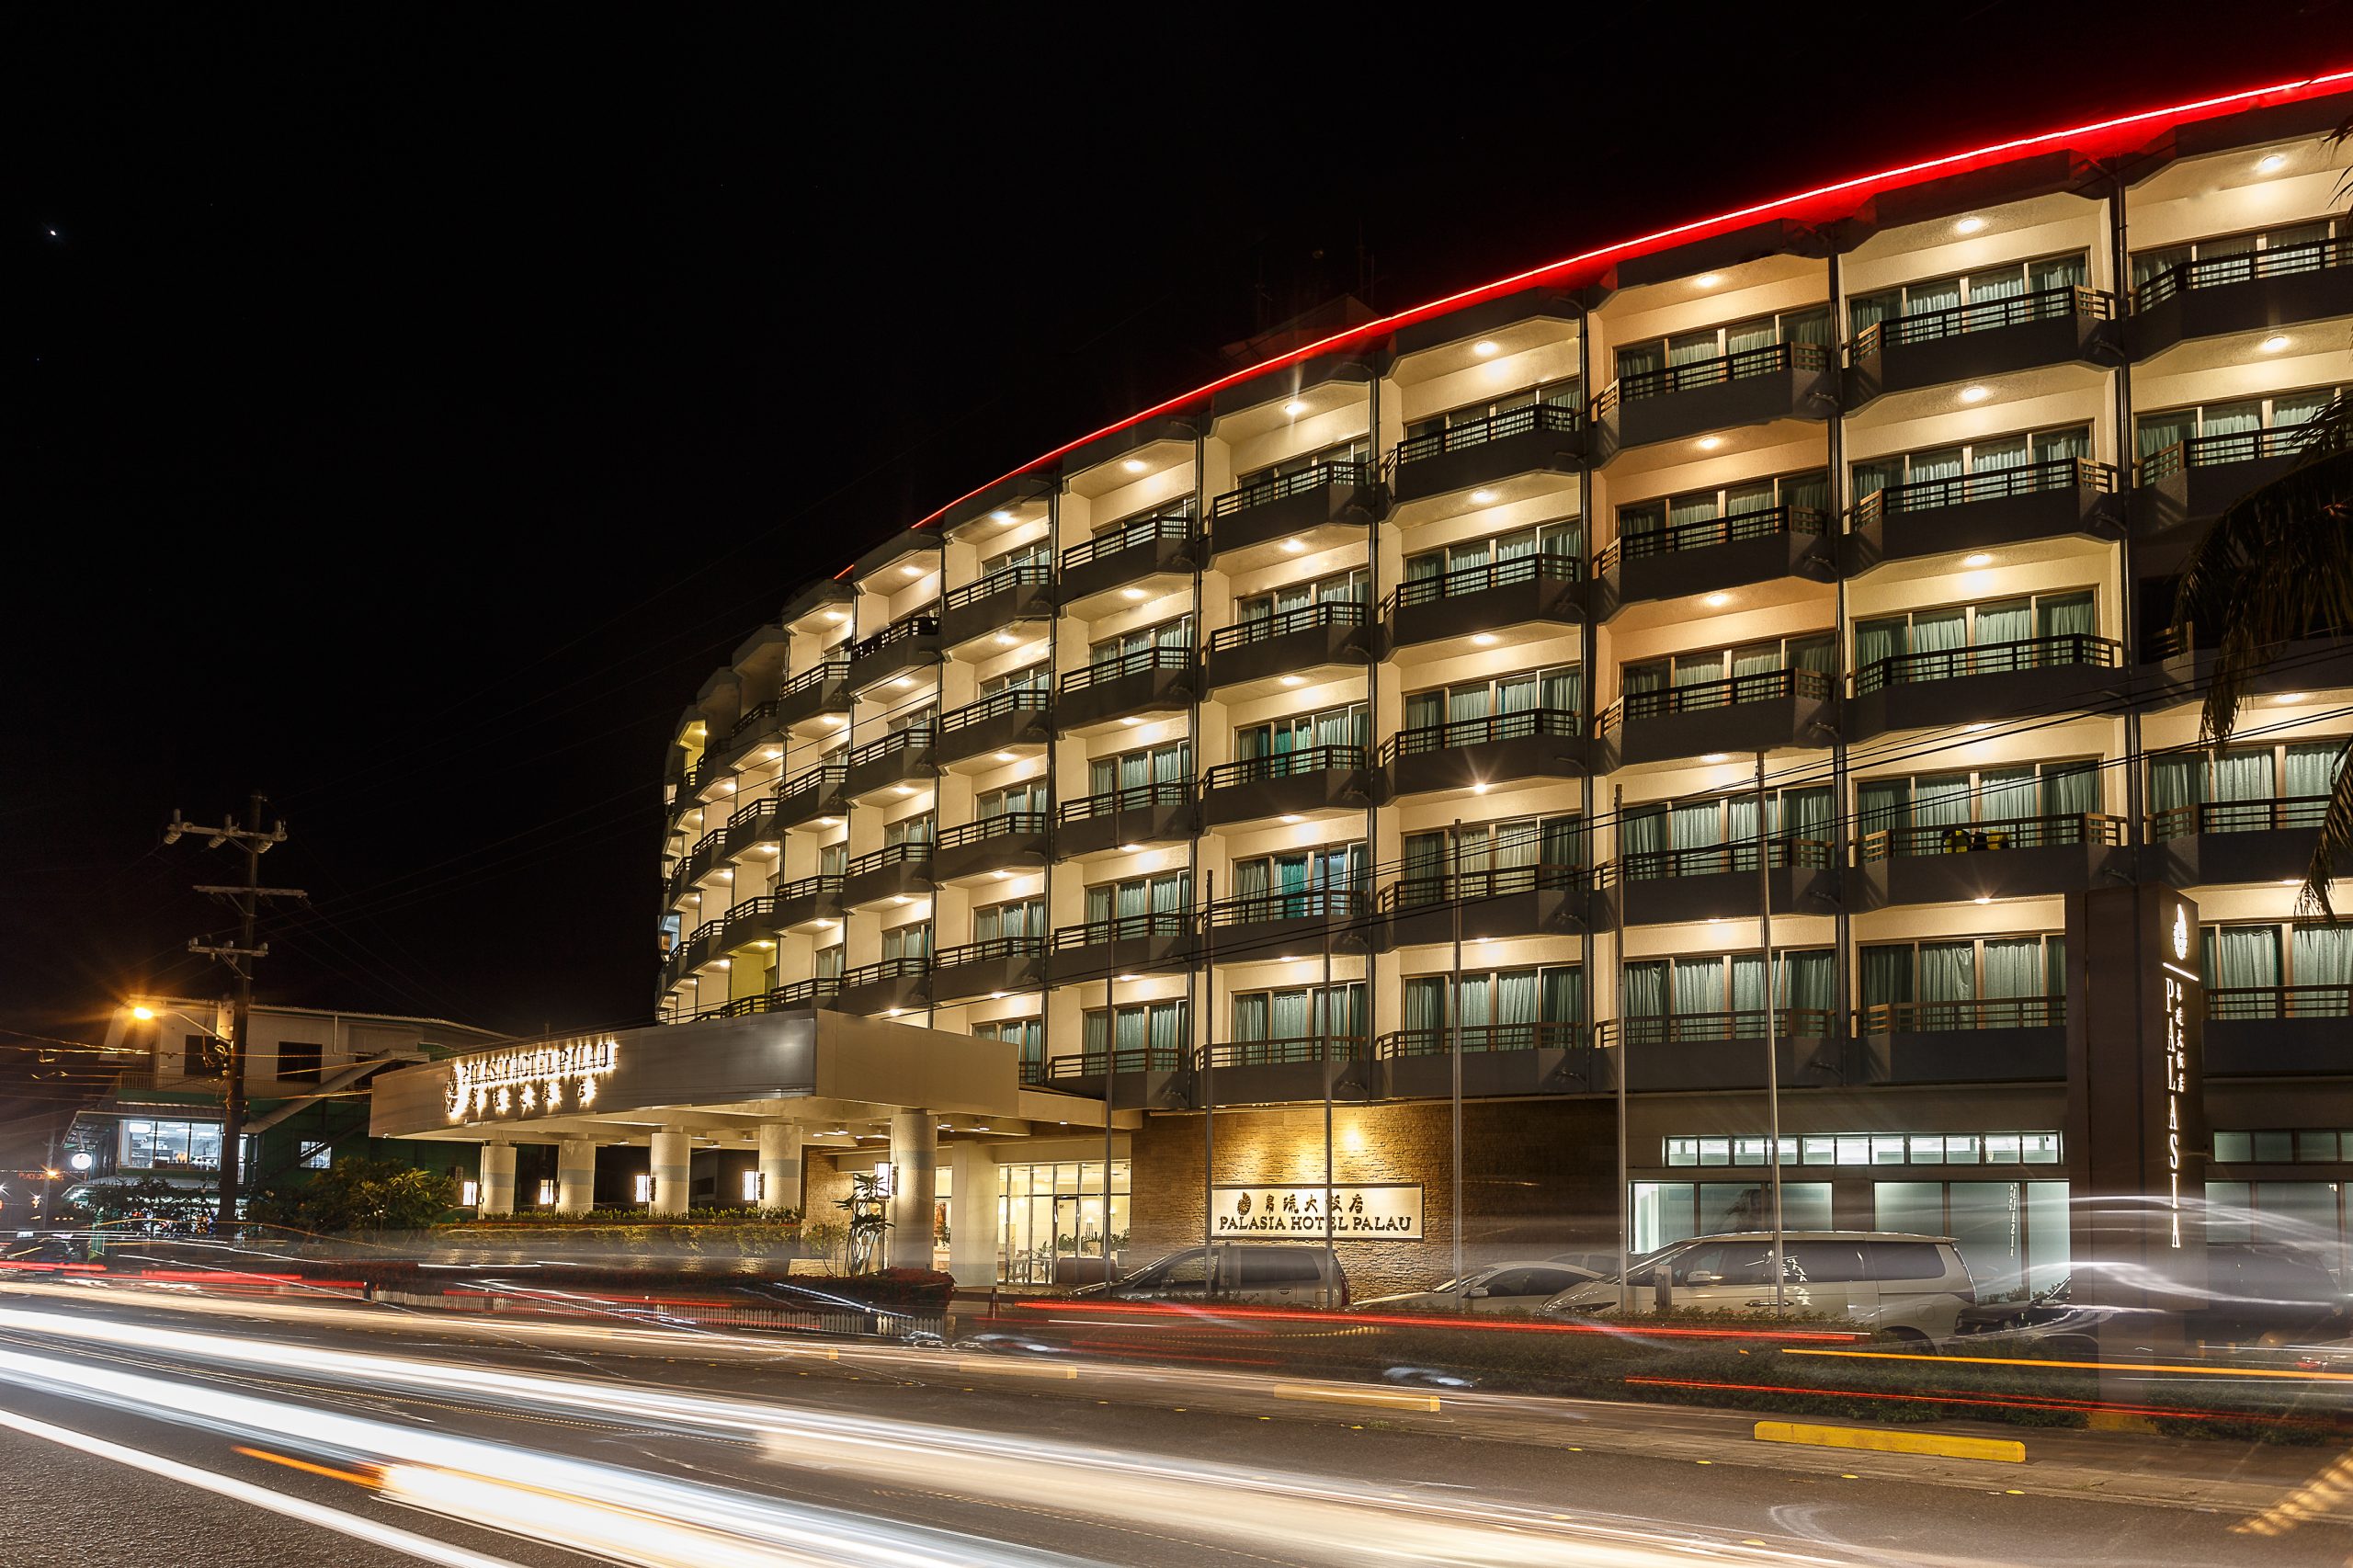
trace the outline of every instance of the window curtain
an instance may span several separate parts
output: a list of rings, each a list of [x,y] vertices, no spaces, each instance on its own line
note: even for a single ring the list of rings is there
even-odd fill
[[[1788,666],[1795,670],[1828,676],[1834,672],[1836,665],[1836,651],[1833,638],[1828,633],[1792,640],[1788,645],[1786,656]]]
[[[1784,791],[1777,803],[1777,828],[1780,835],[1796,840],[1827,844],[1832,839],[1835,828],[1832,791],[1825,787]]]
[[[2018,599],[1980,607],[1976,612],[1974,645],[1982,649],[2025,641],[2032,635],[2033,615],[2029,600]],[[1998,665],[1988,665],[1989,668],[2006,667]]]
[[[1271,890],[1269,863],[1265,858],[1238,861],[1234,866],[1234,890],[1237,896],[1246,899],[1265,897]]]
[[[1868,947],[1860,949],[1862,1000],[1866,1007],[1907,1003],[1913,998],[1914,950],[1909,945]]]
[[[1972,1001],[1976,994],[1975,949],[1972,942],[1923,943],[1919,950],[1919,1001],[1927,1006],[1918,1027],[1932,1029],[1966,1027],[1973,1017],[1972,1010],[1957,1005]]]
[[[1667,508],[1667,528],[1672,537],[1677,530],[1714,520],[1719,515],[1717,495],[1712,491],[1671,496]],[[1676,548],[1694,548],[1712,541],[1716,536],[1710,530],[1699,530],[1673,540]]]
[[[1308,1038],[1314,1033],[1310,1013],[1310,995],[1306,990],[1286,990],[1271,994],[1267,1027],[1271,1032],[1263,1038],[1280,1040],[1299,1040]]]
[[[2191,410],[2177,410],[2141,416],[2137,423],[2137,448],[2140,456],[2143,459],[2186,441],[2194,435],[2195,412]]]
[[[1584,1004],[1581,969],[1574,967],[1550,967],[1541,971],[1540,981],[1540,1017],[1546,1022],[1555,1024],[1579,1024],[1584,1020]]]
[[[1411,977],[1405,983],[1404,996],[1404,1027],[1409,1033],[1441,1029],[1446,1023],[1446,979],[1442,977]]]
[[[1765,989],[1765,964],[1761,954],[1733,955],[1731,960],[1731,1011],[1745,1013],[1761,1013],[1767,1006]]]
[[[2027,273],[2023,267],[2014,266],[1973,274],[1967,278],[1967,291],[1971,304],[1991,304],[2021,296],[2028,291]]]
[[[1733,654],[1733,671],[1735,678],[1765,676],[1782,668],[1781,650],[1777,643],[1751,644],[1735,650]]]
[[[1522,529],[1499,537],[1495,541],[1495,559],[1498,564],[1531,556],[1538,551],[1538,540],[1535,529]]]
[[[1404,728],[1410,731],[1434,728],[1443,722],[1445,696],[1440,690],[1407,694],[1404,700]]]
[[[1256,1041],[1267,1040],[1269,1016],[1268,997],[1262,994],[1237,995],[1233,1000],[1233,1039],[1237,1041]]]
[[[1540,995],[1538,973],[1533,970],[1502,971],[1495,977],[1496,984],[1495,1022],[1512,1032],[1505,1038],[1514,1045],[1527,1047],[1535,1044],[1534,1030],[1529,1028],[1540,1019]]]
[[[1961,303],[1961,285],[1959,278],[1914,282],[1905,289],[1903,312],[1905,316],[1918,316],[1954,307]]]
[[[1902,296],[1899,290],[1887,290],[1880,292],[1853,297],[1849,301],[1850,335],[1858,335],[1898,312]]]
[[[1926,777],[1915,781],[1913,794],[1912,824],[1917,827],[1931,828],[1965,824],[1971,821],[1971,779],[1967,774]]]
[[[2334,398],[2329,391],[2314,391],[2281,395],[2274,399],[2271,425],[2275,428],[2294,426],[2308,423],[2319,415]]]
[[[1180,1002],[1153,1004],[1150,1008],[1149,1026],[1151,1043],[1155,1062],[1165,1065],[1173,1064],[1183,1052],[1188,1036],[1186,1005]]]
[[[1541,864],[1553,868],[1575,868],[1584,865],[1585,848],[1582,819],[1575,817],[1554,817],[1543,820],[1540,832]]]
[[[1779,340],[1785,343],[1828,347],[1832,344],[1831,316],[1828,308],[1824,306],[1787,313],[1779,318],[1777,325]]]
[[[1866,670],[1883,660],[1904,652],[1905,621],[1901,617],[1859,621],[1855,629],[1857,670]]]
[[[1984,994],[1990,998],[2018,998],[2041,995],[2043,983],[2042,945],[2037,937],[1989,939],[1984,943]]]
[[[1653,662],[1625,665],[1621,668],[1621,686],[1626,696],[1632,697],[1658,691],[1667,684],[1667,665],[1664,662]]]
[[[1916,612],[1911,622],[1911,648],[1914,653],[1935,653],[1963,647],[1968,641],[1964,610],[1957,608]]]
[[[2079,288],[2086,285],[2087,278],[2087,259],[2082,252],[2068,256],[2040,259],[2030,265],[2032,288],[2038,290],[2057,288]]]
[[[2215,759],[2214,778],[2217,801],[2263,801],[2272,798],[2274,790],[2274,765],[2272,750],[2268,748],[2227,751]]]
[[[1828,474],[1824,470],[1785,477],[1779,483],[1779,501],[1792,507],[1827,512],[1830,505]]]
[[[1643,546],[1655,540],[1666,527],[1663,503],[1654,501],[1618,508],[1618,533],[1622,545],[1628,553],[1641,554],[1649,552]]]
[[[1100,1011],[1088,1011],[1084,1017],[1083,1036],[1083,1053],[1100,1058],[1107,1047],[1110,1033],[1110,1020],[1108,1015]]]
[[[1892,830],[1900,825],[1908,811],[1910,796],[1909,779],[1879,779],[1862,781],[1858,788],[1859,805],[1857,827],[1858,836]]]
[[[1770,347],[1778,341],[1775,323],[1770,317],[1731,324],[1725,331],[1726,347],[1729,352],[1736,354]]]
[[[1124,920],[1142,915],[1148,913],[1150,908],[1150,883],[1142,879],[1119,884],[1116,891],[1116,903],[1118,915]]]
[[[1668,812],[1665,810],[1631,811],[1620,819],[1621,855],[1631,858],[1655,854],[1666,847]]]
[[[1456,723],[1473,724],[1489,717],[1491,690],[1486,684],[1450,687],[1447,694],[1449,722]]]
[[[1431,832],[1405,835],[1403,846],[1403,892],[1408,902],[1418,903],[1438,901],[1445,893],[1448,851],[1444,832]]]
[[[1405,582],[1410,585],[1431,581],[1443,576],[1446,570],[1445,556],[1440,552],[1433,551],[1408,557],[1405,562]]]
[[[1153,781],[1154,759],[1146,754],[1139,752],[1124,756],[1118,759],[1118,784],[1120,789],[1139,788]]]
[[[1952,447],[1913,453],[1908,460],[1910,483],[1917,484],[1960,477],[1965,469],[1963,449]]]
[[[1492,976],[1484,974],[1467,974],[1462,977],[1461,997],[1461,1021],[1465,1029],[1483,1028],[1493,1022]]]
[[[1616,374],[1621,379],[1645,375],[1655,371],[1665,364],[1663,344],[1649,343],[1618,349],[1616,353]]]
[[[1500,714],[1508,715],[1529,711],[1539,706],[1540,689],[1540,677],[1533,673],[1505,677],[1496,682],[1497,710]]]
[[[1719,353],[1717,333],[1711,329],[1704,332],[1678,335],[1666,341],[1666,363],[1670,366],[1678,366],[1714,358]]]
[[[1725,1012],[1723,965],[1717,960],[1700,960],[1674,961],[1671,979],[1672,1012],[1680,1018]]]
[[[2048,597],[2039,600],[2037,610],[2041,635],[2049,637],[2094,635],[2097,630],[2093,596],[2087,593]]]
[[[1742,794],[1724,801],[1726,821],[1725,841],[1735,846],[1753,846],[1758,835],[1756,800],[1753,794]],[[1756,865],[1753,848],[1745,848],[1730,862],[1733,869],[1754,870]]]
[[[2034,768],[1987,770],[1980,775],[1979,820],[1988,823],[2013,822],[2042,815],[2045,810]]]
[[[1125,1058],[1142,1051],[1147,1042],[1148,1013],[1145,1007],[1122,1007],[1114,1019],[1114,1036],[1118,1051]]]
[[[1315,744],[1320,746],[1347,747],[1360,747],[1364,741],[1363,710],[1351,708],[1318,714],[1315,720]]]
[[[1985,440],[1974,444],[1972,450],[1970,466],[1972,472],[1996,472],[2024,466],[2029,460],[2029,440],[2025,436]]]
[[[2343,756],[2343,744],[2331,741],[2290,744],[2287,749],[2285,760],[2286,796],[2292,798],[2310,799],[2328,796],[2333,790]]]
[[[1086,921],[1091,926],[1102,926],[1112,918],[1113,888],[1108,884],[1086,888]]]
[[[1532,818],[1498,824],[1494,837],[1495,852],[1494,860],[1497,868],[1529,867],[1537,864],[1541,846],[1539,825]]]
[[[1677,849],[1700,848],[1715,846],[1722,841],[1722,814],[1721,806],[1714,801],[1700,803],[1675,805],[1671,810],[1669,833],[1670,846]]]
[[[2088,426],[2075,426],[2066,429],[2037,434],[2033,438],[2033,459],[2037,463],[2064,460],[2072,461],[2088,459],[2091,454],[2091,439]]]
[[[1161,784],[1183,779],[1190,770],[1190,747],[1189,742],[1156,749],[1151,756],[1152,780]]]
[[[1674,662],[1674,686],[1681,687],[1722,681],[1724,676],[1724,656],[1718,653],[1697,653],[1677,656]]]
[[[1780,954],[1780,1005],[1793,1009],[1829,1012],[1836,1006],[1836,955],[1828,950],[1810,950]]]
[[[1164,915],[1180,912],[1189,903],[1189,873],[1180,873],[1154,878],[1151,883],[1150,903],[1153,913]]]
[[[2056,817],[2074,817],[2100,811],[2100,775],[2096,766],[2086,765],[2047,766],[2042,773],[2044,814]]]
[[[1582,710],[1582,670],[1577,667],[1554,667],[1542,672],[1540,679],[1539,706],[1550,711],[1574,714]]]
[[[1654,1018],[1665,1016],[1666,1009],[1666,963],[1663,960],[1643,960],[1624,965],[1622,978],[1622,1008],[1626,1017]]]
[[[2215,929],[2211,952],[2212,962],[2209,984],[2221,988],[2275,987],[2280,983],[2280,960],[2279,933],[2275,926],[2225,926]]]
[[[2299,925],[2293,931],[2291,951],[2293,982],[2297,985],[2344,985],[2353,982],[2353,925]]]
[[[2152,764],[2151,792],[2153,809],[2159,812],[2177,811],[2201,803],[2204,771],[2204,758],[2195,755],[2175,755],[2157,757]]]

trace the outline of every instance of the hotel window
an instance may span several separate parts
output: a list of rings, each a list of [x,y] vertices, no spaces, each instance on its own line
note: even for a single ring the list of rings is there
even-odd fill
[[[1183,920],[1190,907],[1190,877],[1188,871],[1170,871],[1086,887],[1085,893],[1086,924],[1092,940],[1107,940],[1117,935],[1141,935],[1150,926],[1165,926]]]
[[[1856,691],[1865,694],[1894,684],[2086,663],[2101,657],[2090,644],[2099,630],[2095,597],[2090,589],[1912,611],[1906,615],[1859,619],[1855,631]]]
[[[2344,1184],[2335,1181],[2209,1181],[2204,1185],[2208,1207],[2204,1228],[2208,1242],[2230,1244],[2251,1243],[2269,1244],[2318,1262],[2342,1283],[2347,1276],[2347,1233],[2353,1228],[2344,1212]],[[2299,1282],[2283,1280],[2285,1293],[2302,1294]]]
[[[977,943],[1044,937],[1047,930],[1043,898],[1032,897],[978,907],[972,912],[972,938]]]
[[[2320,387],[2141,414],[2136,420],[2136,449],[2144,465],[2141,476],[2143,483],[2184,467],[2248,460],[2261,457],[2284,455],[2299,449],[2294,434],[2335,401],[2343,388]]]
[[[1692,1237],[1770,1229],[1770,1192],[1756,1182],[1637,1182],[1631,1184],[1632,1252],[1638,1256]],[[1782,1222],[1790,1230],[1828,1230],[1833,1227],[1830,1182],[1782,1182]]]
[[[1983,1301],[2012,1299],[2050,1289],[2066,1278],[2070,1271],[2069,1184],[2064,1181],[1883,1181],[1873,1183],[1874,1224],[1880,1231],[1952,1237]]]
[[[1730,954],[1641,960],[1623,966],[1620,1025],[1626,1043],[1636,1046],[1689,1040],[1762,1039],[1766,1031],[1765,964],[1759,954]],[[1785,1034],[1828,1035],[1836,999],[1835,957],[1829,949],[1777,952],[1779,1008],[1785,1015],[1775,1027]]]
[[[1279,495],[1290,493],[1281,483],[1313,472],[1323,464],[1339,466],[1362,462],[1370,451],[1369,437],[1356,437],[1283,460],[1242,474],[1236,490],[1250,491],[1271,488]]]
[[[926,919],[883,930],[881,934],[881,958],[887,963],[899,961],[920,962],[928,960],[932,950],[932,923]]]
[[[2063,1007],[2051,1005],[2066,994],[2065,941],[2062,936],[2031,935],[1863,946],[1858,952],[1864,1034],[2050,1027],[2064,1023]]]
[[[1235,620],[1240,625],[1267,621],[1324,603],[1363,604],[1367,595],[1368,572],[1360,568],[1316,579],[1286,585],[1265,593],[1242,597],[1235,599]]]
[[[279,1043],[277,1049],[277,1078],[282,1081],[318,1081],[322,1069],[322,1047],[319,1043],[286,1040]]]
[[[1089,760],[1088,794],[1098,797],[1154,785],[1176,785],[1191,776],[1190,741],[1179,741]]]
[[[2097,818],[2102,804],[2100,765],[2096,759],[2060,762],[1905,778],[1866,779],[1858,784],[1857,832],[1866,861],[1892,856],[2079,844],[2097,840],[2109,825]]]
[[[975,821],[987,821],[1000,816],[1046,812],[1051,807],[1049,783],[1042,778],[975,794],[973,815]]]
[[[1234,900],[1257,906],[1245,915],[1251,919],[1300,917],[1339,911],[1350,904],[1349,893],[1361,886],[1369,867],[1365,844],[1358,843],[1240,859],[1233,863]]]
[[[227,1073],[229,1048],[228,1042],[205,1034],[191,1033],[184,1036],[182,1075],[188,1078],[223,1078]]]
[[[1368,738],[1367,709],[1363,703],[1351,703],[1315,712],[1297,714],[1235,730],[1235,756],[1240,761],[1286,757],[1327,747],[1363,749]],[[1318,756],[1307,760],[1302,767],[1318,767],[1333,765]],[[1269,776],[1280,776],[1279,767]]]
[[[1618,348],[1615,358],[1616,374],[1621,382],[1685,366],[1734,356],[1736,362],[1729,369],[1733,377],[1771,369],[1779,357],[1757,352],[1782,345],[1798,344],[1828,347],[1833,340],[1827,306],[1814,306],[1666,336]],[[1673,390],[1665,386],[1644,390]]]
[[[820,981],[838,981],[845,971],[845,946],[837,942],[831,945],[818,948],[813,951],[812,977]]]
[[[1104,666],[1145,654],[1155,649],[1191,649],[1193,643],[1192,617],[1188,613],[1152,626],[1139,628],[1091,643],[1089,666]]]
[[[1407,423],[1404,438],[1418,457],[1451,449],[1445,439],[1447,433],[1497,421],[1504,426],[1517,425],[1508,416],[1526,413],[1526,428],[1534,428],[1533,411],[1540,406],[1575,410],[1583,406],[1582,381],[1574,376],[1469,403]],[[1514,434],[1518,430],[1497,428],[1493,434]]]
[[[1781,1165],[1954,1165],[2053,1164],[2061,1163],[2061,1133],[2052,1131],[2029,1132],[1918,1133],[1893,1132],[1784,1135],[1780,1142]],[[1767,1164],[1768,1137],[1758,1135],[1671,1137],[1663,1140],[1664,1163],[1668,1166],[1756,1166]]]
[[[985,580],[1000,573],[1025,567],[1051,567],[1052,551],[1048,538],[1041,536],[1026,543],[1015,546],[1003,552],[984,558],[981,563],[980,578]]]
[[[1336,1040],[1360,1042],[1365,1037],[1366,989],[1362,982],[1336,983],[1328,994],[1324,987],[1290,987],[1234,994],[1232,999],[1233,1040],[1237,1044],[1267,1042],[1313,1045],[1328,1034]],[[1245,1059],[1260,1062],[1278,1059],[1265,1052],[1242,1052]],[[1315,1060],[1313,1051],[1298,1056],[1300,1060]]]
[[[1563,1048],[1582,1042],[1586,1004],[1582,969],[1574,965],[1552,965],[1463,972],[1461,1022],[1465,1051]],[[1449,975],[1407,976],[1404,983],[1402,1029],[1395,1040],[1403,1054],[1447,1053],[1452,1050],[1452,1024],[1448,1008]]]
[[[1187,1005],[1181,1000],[1120,1005],[1116,1009],[1090,1008],[1083,1017],[1083,1052],[1100,1067],[1107,1046],[1116,1040],[1117,1070],[1174,1068],[1181,1063],[1190,1037],[1187,1020]]]
[[[119,1124],[119,1169],[216,1169],[220,1163],[222,1127],[219,1121],[160,1120],[125,1118]]]
[[[1716,706],[1774,695],[1760,684],[1752,692],[1739,682],[1761,683],[1764,677],[1792,670],[1828,676],[1835,665],[1833,639],[1826,634],[1757,642],[1735,648],[1695,650],[1659,659],[1625,664],[1622,667],[1623,697],[1641,711],[1665,711],[1679,704],[1661,704],[1660,699],[1693,687],[1722,687],[1728,681],[1735,684],[1731,690],[1704,693],[1693,706]]]
[[[2311,922],[2208,926],[2201,930],[2201,970],[2210,1018],[2345,1017],[2353,1015],[2347,994],[2353,994],[2353,926]]]
[[[2221,751],[2188,750],[2158,756],[2150,762],[2150,804],[2154,837],[2175,838],[2202,832],[2236,832],[2283,829],[2318,830],[2346,757],[2346,740],[2331,739],[2258,746],[2234,746]]]
[[[1619,874],[1623,881],[1756,870],[1757,801],[1751,793],[1682,802],[1628,806],[1620,817]],[[1835,818],[1832,792],[1826,786],[1778,791],[1768,797],[1768,836],[1775,842],[1773,864],[1828,869]]]
[[[1824,471],[1812,471],[1731,485],[1693,491],[1623,505],[1617,508],[1618,552],[1629,559],[1791,531],[1821,532],[1829,503],[1828,475]]]
[[[1048,665],[1041,661],[1007,672],[983,678],[978,685],[978,698],[984,699],[1008,690],[1047,690],[1051,683]]]
[[[818,846],[818,872],[820,876],[839,877],[845,874],[847,861],[847,839]]]
[[[974,1038],[1017,1043],[1026,1082],[1031,1075],[1028,1070],[1043,1062],[1045,1036],[1043,1021],[1040,1017],[995,1020],[975,1024],[971,1031]]]
[[[884,846],[885,849],[905,845],[932,843],[936,838],[936,812],[924,812],[884,824]]]
[[[2091,427],[2082,425],[1995,437],[1858,461],[1851,466],[1855,502],[1865,510],[1925,510],[2016,493],[2075,484],[2080,462],[2092,457]],[[1889,490],[1901,491],[1900,497],[1867,506],[1869,498]]]
[[[2004,263],[1853,297],[1849,301],[1850,335],[1858,335],[1891,319],[1911,319],[1950,313],[1931,329],[1906,328],[1905,340],[1948,335],[2021,321],[2075,313],[2074,291],[2087,283],[2087,257],[2081,251],[2027,261]],[[2011,303],[2033,297],[2029,306]]]
[[[1489,537],[1466,540],[1405,557],[1404,603],[1415,604],[1511,583],[1535,580],[1540,565],[1554,562],[1568,562],[1571,576],[1583,551],[1583,525],[1579,517],[1555,519]]]
[[[2353,1163],[2353,1131],[2307,1128],[2256,1131],[2213,1131],[2213,1158],[2220,1164]]]
[[[2221,236],[2134,253],[2131,262],[2135,309],[2146,309],[2183,290],[2222,285],[2260,278],[2316,270],[2342,263],[2335,244],[2341,228],[2335,219],[2322,218],[2301,223]]]
[[[1404,835],[1396,902],[1404,908],[1447,901],[1460,851],[1459,869],[1466,895],[1472,898],[1575,884],[1586,861],[1583,818],[1573,814],[1463,824],[1459,846],[1449,845],[1449,829]]]
[[[1577,665],[1563,665],[1406,694],[1404,700],[1404,731],[1414,739],[1400,736],[1400,749],[1410,754],[1540,733],[1574,733],[1543,728],[1534,714],[1576,715],[1582,704],[1582,671]]]
[[[930,728],[938,715],[935,694],[927,697],[916,706],[891,710],[884,715],[885,736]]]

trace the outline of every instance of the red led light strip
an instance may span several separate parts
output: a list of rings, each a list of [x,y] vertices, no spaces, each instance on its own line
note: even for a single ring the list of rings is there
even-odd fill
[[[2075,144],[2087,153],[2120,150],[2131,136],[2253,108],[2295,102],[2353,87],[2353,68],[2134,113],[1998,142],[1824,185],[1584,252],[1351,327],[1177,395],[1061,446],[958,497],[911,526],[933,527],[948,511],[1014,478],[1029,473],[1093,441],[1210,398],[1219,392],[1288,366],[1459,309],[1542,283],[1567,283],[1599,275],[1605,265],[1776,216],[1846,216],[1864,199],[1927,176],[1960,174],[2039,151]],[[1834,215],[1817,210],[1836,199],[1841,206]]]

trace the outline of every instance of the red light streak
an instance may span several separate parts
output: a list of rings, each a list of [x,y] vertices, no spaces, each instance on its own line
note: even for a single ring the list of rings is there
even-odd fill
[[[1839,1399],[1901,1401],[1994,1408],[2031,1409],[2109,1413],[2200,1420],[2234,1419],[2298,1426],[2328,1426],[2330,1423],[2305,1418],[2189,1408],[2134,1405],[2096,1401],[2006,1399],[1927,1392],[1915,1393],[1840,1390],[1811,1387],[1630,1376],[1622,1380],[1626,1384],[1728,1392],[1766,1392]]]
[[[1213,1310],[1141,1303],[1073,1303],[1040,1300],[1007,1303],[1012,1310],[1100,1313],[1118,1315],[1199,1318],[1207,1328],[1222,1320],[1311,1323],[1339,1332],[1363,1326],[1430,1327],[1482,1332],[1592,1335],[1619,1337],[1770,1340],[1850,1344],[1869,1337],[1861,1333],[1834,1331],[1643,1326],[1579,1323],[1543,1323],[1380,1314],[1335,1314],[1280,1308],[1220,1307]]]

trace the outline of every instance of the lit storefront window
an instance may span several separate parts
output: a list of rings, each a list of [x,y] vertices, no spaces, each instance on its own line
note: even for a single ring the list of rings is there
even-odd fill
[[[1882,1181],[1874,1184],[1874,1224],[1880,1230],[1953,1237],[1983,1300],[1991,1301],[2049,1290],[2066,1278],[2070,1270],[2069,1185],[2066,1181]]]
[[[218,1169],[221,1156],[221,1123],[214,1121],[157,1120],[143,1119],[124,1119],[120,1123],[120,1142],[118,1164],[122,1169]]]
[[[2308,1256],[2330,1269],[2341,1282],[2353,1277],[2353,1259],[2348,1258],[2348,1230],[2353,1230],[2353,1216],[2347,1216],[2341,1183],[2307,1180],[2303,1181],[2209,1181],[2204,1185],[2208,1203],[2206,1240],[2215,1244],[2271,1244]],[[2216,1133],[2218,1157],[2226,1134]]]
[[[1752,1182],[1633,1183],[1633,1252],[1639,1256],[1695,1235],[1770,1229],[1770,1193],[1768,1185]],[[1784,1182],[1782,1186],[1783,1227],[1790,1230],[1832,1228],[1831,1184],[1824,1182]]]
[[[1103,1164],[1098,1161],[999,1166],[998,1279],[1005,1283],[1052,1284],[1058,1259],[1078,1257],[1101,1258],[1103,1247]],[[1117,1159],[1111,1165],[1111,1250],[1115,1266],[1123,1266],[1129,1229],[1130,1162]]]
[[[1877,1133],[1783,1137],[1779,1163],[1784,1165],[1949,1165],[2060,1164],[2063,1157],[2058,1131],[2025,1131],[1958,1134]],[[1664,1140],[1664,1163],[1669,1166],[1761,1166],[1767,1164],[1768,1138],[1759,1136],[1673,1137]]]

